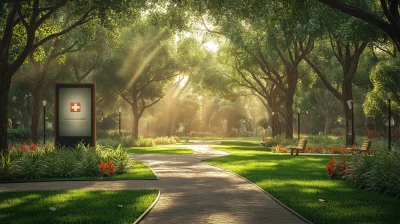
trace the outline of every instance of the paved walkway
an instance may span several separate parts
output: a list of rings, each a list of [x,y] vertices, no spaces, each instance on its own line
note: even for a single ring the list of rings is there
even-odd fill
[[[52,182],[18,183],[0,184],[0,192],[10,191],[33,190],[78,189],[103,190],[134,189],[157,189],[161,190],[161,196],[157,204],[141,223],[149,224],[154,223],[258,223],[303,223],[305,222],[281,206],[270,197],[252,184],[228,171],[200,162],[204,159],[225,155],[227,153],[212,149],[206,145],[187,145],[196,153],[192,155],[130,155],[136,159],[143,162],[154,170],[160,180],[135,180],[104,182],[100,181],[74,181]]]

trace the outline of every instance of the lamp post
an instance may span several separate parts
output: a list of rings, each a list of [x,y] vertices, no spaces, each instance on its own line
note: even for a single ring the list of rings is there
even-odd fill
[[[351,143],[353,146],[355,141],[354,120],[354,101],[350,100],[347,101],[348,105],[348,106],[351,111]]]
[[[118,108],[119,118],[119,137],[121,137],[121,114],[122,108],[120,107]]]
[[[387,93],[388,101],[388,107],[389,105],[388,112],[389,120],[388,124],[389,122],[388,129],[388,148],[390,152],[391,150],[391,99],[393,95],[392,91]]]
[[[301,111],[299,107],[297,107],[298,122],[298,140],[300,140],[300,113]]]
[[[45,100],[42,101],[43,105],[43,133],[44,131],[43,138],[43,143],[45,146],[46,132],[46,123],[45,118],[46,112],[45,108],[47,101]]]
[[[272,137],[274,137],[274,121],[275,119],[274,118],[275,112],[272,112]]]

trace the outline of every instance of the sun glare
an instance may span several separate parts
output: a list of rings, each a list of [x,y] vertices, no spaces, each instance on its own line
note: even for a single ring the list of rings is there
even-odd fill
[[[210,41],[206,42],[203,46],[205,47],[209,50],[215,53],[216,52],[218,51],[219,47],[220,46],[216,43],[212,41]]]

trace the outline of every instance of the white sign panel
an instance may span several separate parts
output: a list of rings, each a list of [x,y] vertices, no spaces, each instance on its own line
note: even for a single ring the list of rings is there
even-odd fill
[[[91,129],[92,109],[91,104],[92,96],[92,92],[90,88],[60,88],[59,91],[59,136],[92,136]]]

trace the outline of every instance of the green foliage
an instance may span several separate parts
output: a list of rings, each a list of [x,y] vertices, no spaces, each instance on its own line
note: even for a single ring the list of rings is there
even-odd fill
[[[174,136],[170,137],[158,137],[154,139],[155,144],[158,145],[164,145],[175,144],[180,142],[180,140],[178,136]]]
[[[150,138],[145,138],[141,136],[139,136],[139,138],[135,140],[134,139],[134,144],[130,146],[143,147],[152,147],[156,145],[156,143],[154,139]]]
[[[22,147],[19,149],[11,149],[8,154],[1,154],[0,175],[0,180],[21,179],[59,178],[78,177],[95,176],[99,175],[98,168],[100,161],[113,161],[115,168],[115,173],[127,173],[132,167],[132,163],[129,159],[126,151],[119,147],[115,149],[108,147],[99,146],[94,148],[80,144],[75,148],[56,148],[52,146],[40,147],[33,145],[27,150]]]
[[[119,130],[98,130],[97,129],[96,134],[97,139],[102,140],[100,139],[115,138],[119,138]],[[131,135],[131,131],[123,130],[121,130],[121,136],[129,136]]]
[[[171,146],[157,146],[153,147],[133,147],[127,148],[128,153],[135,154],[170,154],[175,155],[177,154],[182,155],[193,154],[193,152],[192,150],[185,147]]]
[[[373,192],[386,194],[393,195],[400,198],[400,153],[398,150],[390,152],[386,149],[375,150],[374,156],[355,155],[350,159],[349,164],[347,179],[359,187]]]
[[[15,129],[11,128],[12,129],[8,129],[7,133],[8,135],[7,139],[12,142],[24,142],[30,139],[30,129],[28,128],[19,128]]]
[[[100,154],[100,159],[103,161],[112,161],[114,165],[115,169],[115,173],[125,173],[129,171],[132,167],[132,163],[129,158],[128,155],[127,151],[120,146],[122,145],[119,145],[116,149],[108,147],[104,147],[100,146],[96,147],[96,151]]]
[[[392,106],[392,110],[399,110],[400,108],[399,104],[398,97],[400,93],[400,76],[398,75],[400,72],[400,58],[395,58],[385,61],[378,63],[372,71],[370,78],[374,88],[367,94],[365,102],[363,106],[364,112],[368,117],[375,117],[382,114],[382,108],[388,104],[386,92],[393,92],[394,95],[391,106]]]

